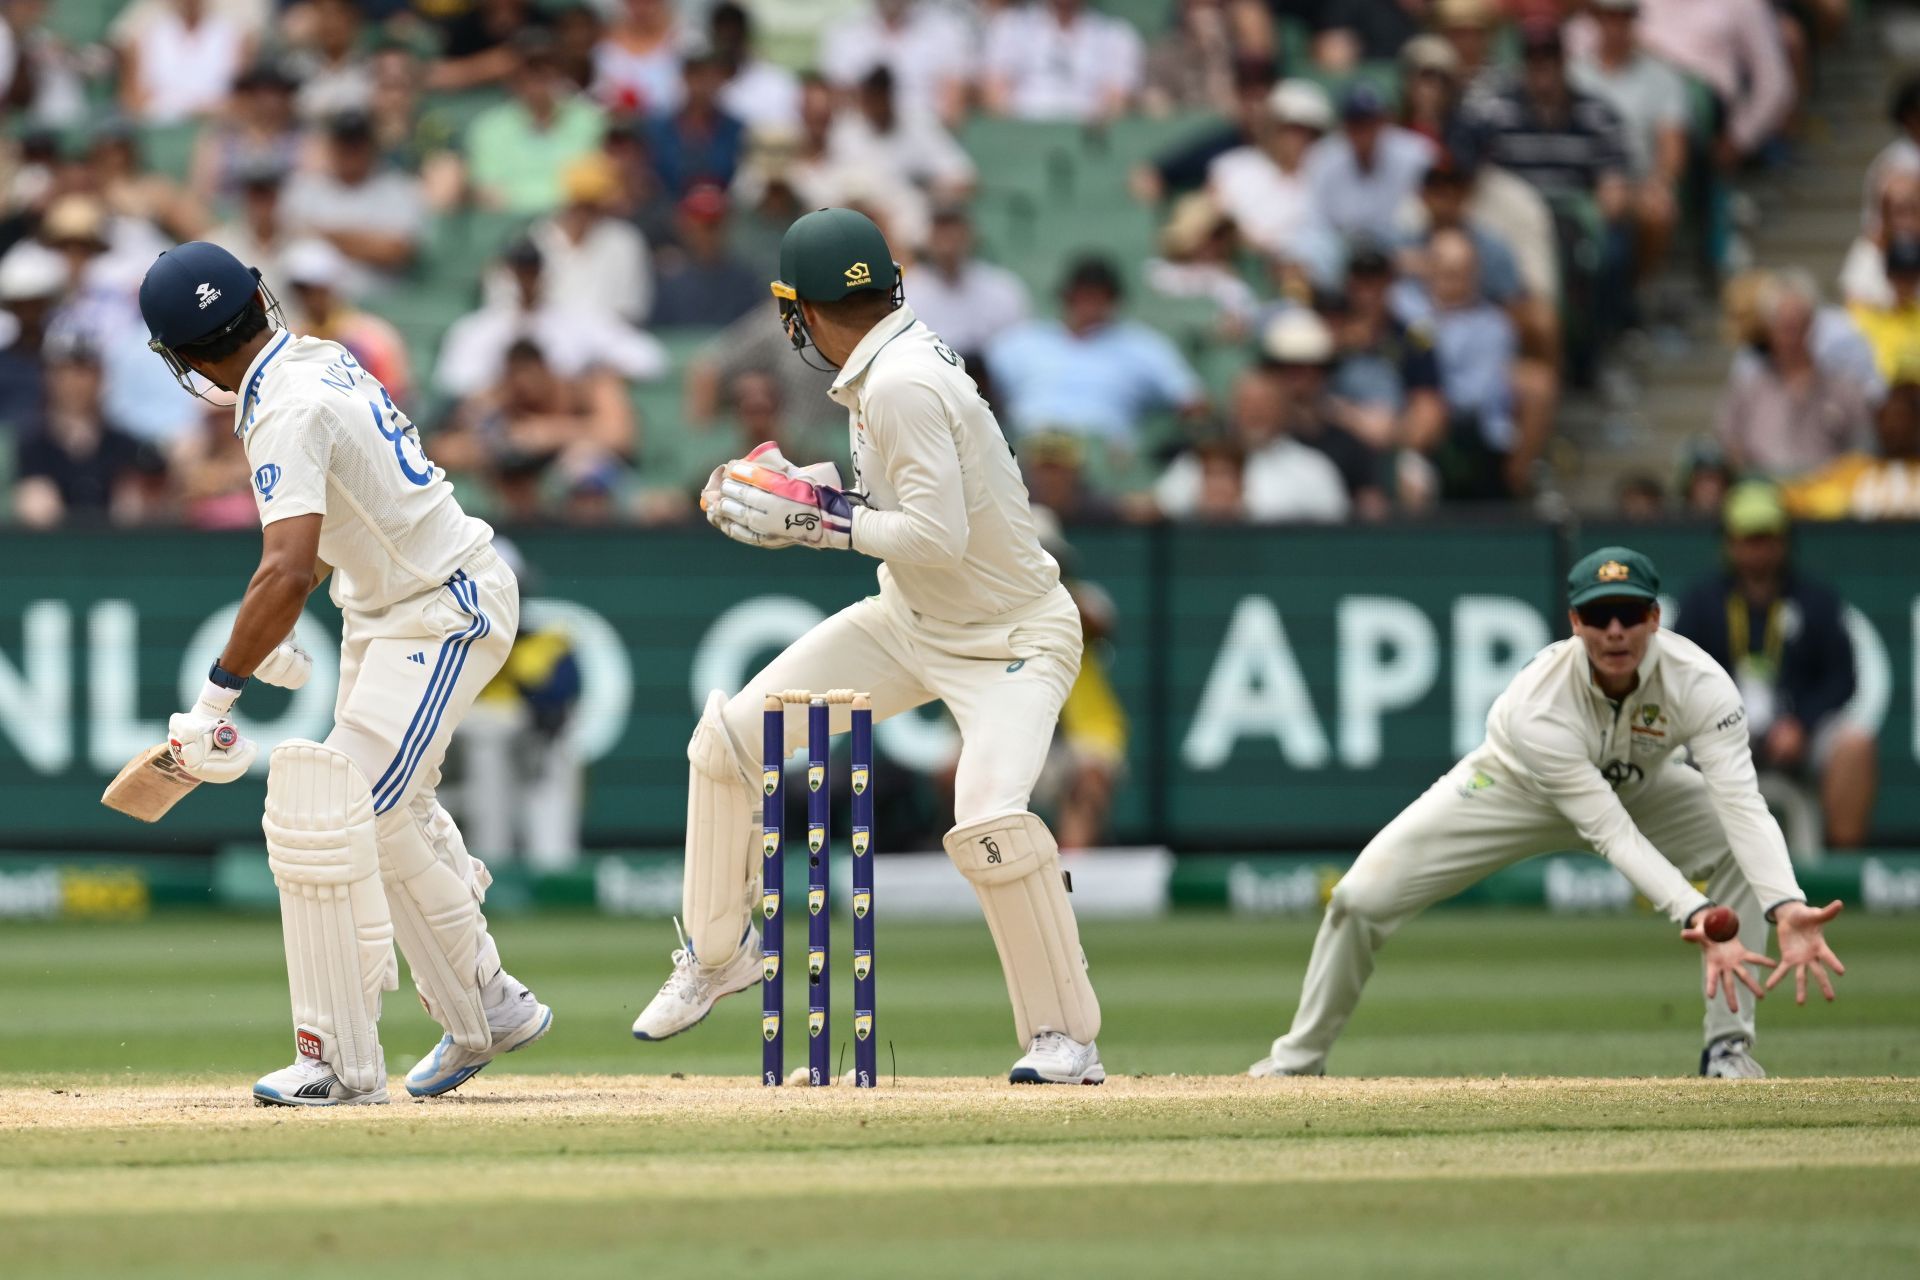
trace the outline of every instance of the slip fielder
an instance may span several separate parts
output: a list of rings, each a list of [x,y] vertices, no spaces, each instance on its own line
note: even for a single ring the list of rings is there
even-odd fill
[[[1683,926],[1682,939],[1702,946],[1707,1004],[1699,1072],[1712,1077],[1764,1076],[1753,1056],[1754,1000],[1740,1000],[1736,983],[1763,994],[1748,966],[1775,966],[1767,990],[1791,970],[1802,1003],[1809,971],[1829,1001],[1834,995],[1827,971],[1845,972],[1822,936],[1841,904],[1812,909],[1799,889],[1779,827],[1759,796],[1738,689],[1717,663],[1689,640],[1659,628],[1658,575],[1649,559],[1625,547],[1607,547],[1574,565],[1567,581],[1573,637],[1546,647],[1522,670],[1489,711],[1486,740],[1378,834],[1335,888],[1318,934],[1292,1027],[1251,1070],[1253,1076],[1317,1075],[1362,993],[1375,953],[1404,921],[1505,866],[1538,854],[1584,847],[1605,857],[1659,910]],[[1720,944],[1706,940],[1694,917],[1715,902],[1733,908],[1740,920],[1739,936]],[[1778,932],[1780,961],[1761,956],[1770,922]],[[1706,881],[1705,895],[1688,878]]]
[[[224,648],[195,707],[169,718],[169,746],[184,771],[213,784],[241,778],[258,752],[228,718],[249,677],[298,689],[312,667],[291,633],[309,593],[329,573],[344,625],[334,728],[324,742],[284,741],[271,753],[263,824],[270,866],[279,892],[297,1052],[294,1064],[259,1079],[253,1093],[261,1105],[319,1106],[389,1100],[378,1027],[381,993],[398,986],[393,944],[404,953],[423,1004],[446,1034],[405,1078],[409,1094],[429,1097],[455,1088],[496,1057],[544,1035],[552,1013],[504,969],[480,908],[489,877],[434,794],[448,740],[477,693],[503,664],[518,624],[518,585],[492,548],[492,529],[462,512],[444,472],[424,458],[416,429],[380,384],[342,345],[288,332],[260,275],[217,246],[193,241],[163,253],[145,275],[138,298],[154,349],[190,394],[203,394],[194,376],[235,395],[235,432],[244,442],[263,531],[263,552]]]
[[[795,350],[813,349],[839,371],[828,394],[849,411],[854,478],[844,490],[832,463],[796,468],[768,444],[714,471],[702,499],[709,520],[729,537],[757,547],[853,550],[878,559],[879,593],[842,610],[793,644],[730,699],[713,691],[692,737],[683,896],[686,936],[670,977],[633,1025],[637,1039],[660,1040],[697,1024],[719,998],[753,985],[761,975],[761,942],[750,921],[759,893],[761,795],[757,752],[764,694],[790,689],[860,688],[871,692],[876,720],[940,699],[957,720],[963,743],[955,784],[955,826],[943,839],[948,854],[976,891],[1000,955],[1023,1055],[1009,1073],[1014,1083],[1098,1083],[1105,1078],[1095,1042],[1100,1021],[1053,836],[1028,807],[1062,704],[1078,670],[1082,641],[1077,609],[1039,543],[1022,478],[1000,426],[955,354],[901,303],[899,270],[878,227],[856,211],[829,208],[800,217],[785,234],[774,295]],[[800,746],[806,718],[788,717],[787,749]],[[848,728],[848,707],[833,707],[834,732]]]

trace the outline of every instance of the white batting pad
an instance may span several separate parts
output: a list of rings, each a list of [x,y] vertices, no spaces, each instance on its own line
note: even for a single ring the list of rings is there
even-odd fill
[[[759,827],[760,793],[750,783],[729,737],[723,718],[724,697],[716,690],[710,694],[688,747],[689,781],[683,872],[683,921],[695,954],[704,966],[723,966],[738,953],[758,892]]]
[[[394,930],[380,882],[372,799],[368,781],[348,756],[314,741],[288,740],[271,753],[263,827],[271,870],[279,890],[294,1023],[319,1028],[325,1035],[329,1064],[348,1087],[365,1092],[385,1088],[377,1030],[381,990],[389,989]]]
[[[393,913],[394,931],[426,1009],[461,1048],[484,1052],[493,1043],[483,1006],[482,989],[501,966],[480,907],[490,878],[481,862],[469,854],[455,822],[430,794],[423,794],[381,815],[378,821],[379,866]]]
[[[974,887],[1000,956],[1013,1008],[1019,1042],[1025,1046],[1041,1028],[1061,1032],[1082,1043],[1093,1042],[1100,1028],[1100,1009],[1090,982],[1055,843],[1045,824],[1031,812],[1019,811],[992,816],[948,831],[943,842],[949,857]]]

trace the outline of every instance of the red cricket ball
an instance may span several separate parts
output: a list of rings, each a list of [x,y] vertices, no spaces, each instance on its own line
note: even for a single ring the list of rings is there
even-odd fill
[[[1716,943],[1726,942],[1736,937],[1739,930],[1739,917],[1730,907],[1716,905],[1708,908],[1701,917],[1700,922],[1701,929],[1707,938]]]

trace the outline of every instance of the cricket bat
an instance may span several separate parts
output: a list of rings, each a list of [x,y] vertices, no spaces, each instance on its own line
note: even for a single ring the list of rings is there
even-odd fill
[[[138,754],[123,767],[101,795],[101,802],[107,807],[147,823],[155,822],[167,813],[177,802],[200,784],[200,780],[183,771],[173,757],[168,743],[163,742]]]

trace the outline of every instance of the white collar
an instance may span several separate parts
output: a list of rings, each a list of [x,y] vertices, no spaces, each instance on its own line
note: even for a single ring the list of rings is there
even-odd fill
[[[282,329],[252,360],[243,379],[241,399],[236,403],[236,421],[234,432],[235,436],[242,436],[244,426],[251,424],[253,408],[257,402],[260,384],[268,364],[277,357],[294,337],[289,329]]]
[[[881,349],[915,323],[916,319],[911,307],[903,304],[869,329],[856,346],[832,384],[831,390],[840,391],[861,378]]]

